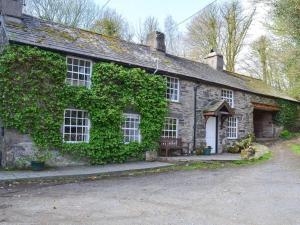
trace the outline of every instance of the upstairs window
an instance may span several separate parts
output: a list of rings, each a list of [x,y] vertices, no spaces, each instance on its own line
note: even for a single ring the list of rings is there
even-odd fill
[[[179,102],[179,80],[178,78],[170,77],[166,76],[167,82],[167,87],[166,98],[171,101],[174,102]]]
[[[73,86],[84,86],[90,88],[91,84],[92,62],[90,60],[86,60],[72,57],[67,57],[67,74],[66,83],[67,83]]]
[[[232,90],[222,89],[221,95],[222,97],[222,99],[226,100],[231,107],[233,108],[234,106],[234,97],[233,92]]]
[[[66,109],[64,113],[64,121],[63,134],[63,138],[64,142],[75,143],[85,142],[88,143],[89,141],[89,132],[90,124],[88,116],[88,112],[83,110],[70,109]]]
[[[230,117],[228,118],[227,129],[227,138],[230,139],[237,139],[238,135],[238,122],[237,117]]]
[[[178,136],[178,119],[169,117],[166,117],[165,120],[164,128],[162,132],[162,137],[165,138],[177,138]]]
[[[141,141],[140,128],[139,129],[140,123],[140,115],[138,114],[124,113],[123,115],[125,119],[122,127],[124,138],[124,143],[136,142],[140,142]]]

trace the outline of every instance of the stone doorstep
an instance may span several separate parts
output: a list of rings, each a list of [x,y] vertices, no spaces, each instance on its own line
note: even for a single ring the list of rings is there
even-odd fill
[[[53,169],[42,171],[0,171],[0,183],[21,182],[32,182],[40,180],[44,180],[48,181],[58,179],[78,179],[97,178],[115,176],[130,175],[131,173],[147,171],[155,169],[166,168],[174,165],[170,163],[158,162],[135,162],[133,163],[118,164],[99,166],[84,166],[64,168]]]

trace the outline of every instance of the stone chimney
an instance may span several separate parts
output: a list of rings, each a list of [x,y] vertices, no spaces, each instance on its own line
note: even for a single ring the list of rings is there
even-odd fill
[[[212,68],[216,70],[223,71],[224,62],[223,57],[223,55],[219,53],[215,52],[215,51],[213,48],[208,55],[209,56],[205,57],[206,64],[207,64]]]
[[[153,32],[152,32],[147,35],[146,45],[151,46],[149,47],[153,50],[156,50],[164,52],[166,52],[165,37],[164,33],[157,31]]]
[[[22,11],[24,3],[24,0],[0,0],[0,14],[6,16],[10,17],[21,18],[22,16]]]

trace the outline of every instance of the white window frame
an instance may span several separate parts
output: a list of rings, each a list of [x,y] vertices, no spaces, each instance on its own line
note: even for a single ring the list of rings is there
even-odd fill
[[[179,102],[180,96],[180,80],[178,78],[167,76],[165,76],[167,84],[166,98],[170,101],[173,102]],[[175,96],[178,98],[172,98],[171,91],[172,90],[177,91],[177,95]],[[171,87],[172,80],[173,82],[176,81],[177,83],[177,89],[173,87]],[[169,92],[171,93],[168,93]]]
[[[166,138],[174,138],[178,138],[178,127],[179,123],[177,118],[169,117],[165,117],[164,129],[163,129],[161,137]],[[175,132],[176,133],[175,137],[174,136],[166,135],[167,134],[171,132],[171,133]],[[176,130],[173,129],[173,128],[174,122],[175,120]],[[171,123],[169,122],[172,121]]]
[[[131,142],[141,142],[141,136],[140,127],[141,117],[139,114],[135,113],[123,113],[123,116],[125,120],[122,125],[123,137],[123,141],[126,145],[127,144]],[[133,127],[126,127],[127,121],[126,121],[128,118],[136,120],[136,119],[138,120],[138,124],[137,125],[135,121],[131,121],[135,124],[134,125]],[[130,135],[126,135],[126,131],[128,130],[129,131],[133,131],[134,133],[133,135],[129,134]],[[126,141],[126,137],[129,137],[129,141]],[[137,136],[137,140],[136,138]]]
[[[237,139],[238,137],[238,118],[235,116],[231,116],[233,117],[228,117],[227,122],[227,126],[226,135],[228,139]],[[236,121],[231,121],[234,120]]]
[[[63,142],[68,143],[89,143],[90,135],[90,121],[88,113],[86,110],[70,109],[65,109],[64,112],[63,134]],[[82,139],[84,140],[80,141],[76,140],[76,141],[69,140],[65,140],[65,135],[73,135],[75,134],[77,140],[78,135],[86,136],[87,137]],[[85,113],[87,114],[87,117],[78,117],[78,112]],[[77,132],[78,128],[82,129],[85,128],[85,132],[81,132],[79,133]],[[67,110],[68,111],[70,111],[70,116],[68,117],[66,117]],[[72,112],[76,111],[76,117],[72,116]],[[74,133],[71,132],[73,127],[74,128],[76,129],[76,132]],[[70,120],[69,124],[66,124],[66,119],[68,119]],[[74,120],[75,118],[76,124],[72,124],[72,120]],[[66,128],[69,128],[69,132],[66,132]],[[81,120],[81,124],[78,124],[79,119]],[[83,120],[86,120],[84,123]]]
[[[226,100],[227,102],[230,106],[230,107],[234,108],[234,91],[232,90],[226,89],[222,89],[221,91],[221,95],[222,99]]]
[[[93,63],[91,60],[77,57],[69,56],[66,57],[67,73],[65,81],[68,84],[72,86],[80,86],[89,88],[91,87],[92,71],[93,67]],[[73,71],[74,64],[73,63],[74,60],[78,60],[79,61],[78,68],[78,72]],[[81,73],[79,71],[80,64],[80,61],[84,61],[84,68],[83,66],[84,71],[85,72]],[[90,63],[90,69],[89,73],[86,73],[85,71],[87,67],[85,66],[87,61],[88,62]],[[85,81],[81,79],[79,79],[80,76],[88,76],[89,78],[89,80]],[[72,74],[72,78],[68,78],[68,73],[70,73]],[[68,59],[70,59],[72,60],[72,64],[70,64],[68,63]],[[80,81],[84,81],[84,85],[80,85],[79,82]],[[74,74],[75,74],[77,73],[78,77],[77,80],[75,77],[74,79]],[[71,65],[72,66],[72,70],[69,70],[69,66]],[[74,81],[77,81],[77,84],[74,84]]]

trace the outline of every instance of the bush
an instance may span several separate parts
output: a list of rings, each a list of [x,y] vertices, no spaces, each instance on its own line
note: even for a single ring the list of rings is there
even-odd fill
[[[241,150],[249,148],[252,144],[254,140],[254,134],[250,134],[245,137],[241,139],[239,140],[241,141],[236,142],[231,146],[227,148],[227,151],[230,153],[240,153],[241,151]]]
[[[283,130],[280,134],[280,137],[283,139],[288,140],[292,138],[296,137],[300,135],[300,133],[297,133],[291,132],[287,130]]]

